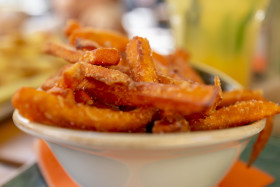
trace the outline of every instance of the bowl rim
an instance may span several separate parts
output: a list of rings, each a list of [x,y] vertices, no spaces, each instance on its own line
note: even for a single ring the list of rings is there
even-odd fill
[[[160,149],[185,148],[199,147],[225,143],[233,141],[237,141],[248,138],[260,132],[265,127],[265,119],[260,120],[244,126],[236,127],[225,129],[179,133],[162,134],[140,133],[118,133],[98,132],[81,130],[71,129],[54,126],[46,125],[34,122],[31,121],[21,116],[16,109],[13,114],[13,119],[16,126],[23,131],[29,134],[42,139],[55,143],[73,146],[76,147],[92,149]]]

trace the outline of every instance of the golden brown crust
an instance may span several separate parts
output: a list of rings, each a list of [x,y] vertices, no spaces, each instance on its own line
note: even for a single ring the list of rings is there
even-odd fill
[[[49,94],[43,91],[39,91],[33,88],[21,88],[13,97],[12,103],[18,110],[21,115],[33,121],[39,121],[46,124],[53,125],[58,125],[64,127],[83,129],[87,129],[91,130],[111,132],[133,132],[133,131],[143,127],[149,122],[151,121],[154,112],[149,109],[141,108],[126,112],[122,111],[116,111],[109,109],[103,109],[85,105],[73,102],[62,97]]]
[[[48,42],[50,43],[47,43],[44,49],[44,52],[64,59],[71,63],[75,63],[81,61],[89,63],[95,65],[104,65],[102,66],[114,65],[118,64],[120,60],[120,54],[117,49],[111,48],[99,48],[94,50],[88,51],[77,50],[69,46],[64,45],[52,42]]]
[[[280,112],[280,107],[272,102],[264,101],[250,100],[252,101],[242,101],[230,106],[221,108],[217,110],[209,116],[203,119],[195,120],[190,122],[191,130],[197,131],[198,130],[206,130],[221,129],[239,126],[248,124],[258,120],[272,116]]]

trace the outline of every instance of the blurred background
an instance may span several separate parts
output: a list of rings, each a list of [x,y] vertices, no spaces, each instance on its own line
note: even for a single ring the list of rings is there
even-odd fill
[[[21,86],[38,86],[51,74],[67,62],[41,53],[41,49],[48,40],[65,40],[62,31],[67,19],[75,19],[80,21],[82,25],[105,29],[116,30],[131,37],[137,35],[148,38],[153,49],[163,54],[167,54],[171,52],[177,47],[185,48],[189,53],[191,63],[205,63],[227,73],[247,88],[262,88],[267,99],[280,103],[280,0],[248,0],[244,1],[226,0],[127,0],[0,0],[0,111],[0,185],[15,176],[17,169],[28,162],[33,163],[35,158],[32,152],[32,139],[18,130],[11,122],[11,116],[12,108],[9,100],[14,92]],[[279,116],[275,120],[274,136],[280,136],[280,121]]]

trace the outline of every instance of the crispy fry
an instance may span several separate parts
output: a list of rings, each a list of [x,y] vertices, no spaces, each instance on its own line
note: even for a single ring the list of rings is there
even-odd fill
[[[56,85],[56,87],[63,88],[71,88],[72,90],[76,90],[73,88],[76,88],[85,77],[85,69],[81,63],[77,63],[72,65],[63,72],[60,79],[59,80]]]
[[[45,91],[50,89],[57,85],[58,81],[62,79],[61,78],[65,70],[69,68],[72,65],[66,65],[59,69],[58,72],[55,74],[51,76],[47,79],[45,81],[42,85],[41,87],[43,91],[44,89]]]
[[[94,102],[91,96],[84,91],[80,90],[78,90],[73,93],[75,98],[75,101],[78,103],[82,103],[88,105],[93,105],[93,101]]]
[[[183,85],[181,84],[189,85],[194,84],[194,82],[190,80],[186,80],[178,79],[167,76],[169,75],[160,74],[162,73],[157,73],[158,75],[159,82],[163,84],[168,84]]]
[[[117,49],[120,51],[125,51],[127,43],[129,42],[129,39],[127,37],[116,32],[111,31],[94,29],[88,28],[81,28],[83,29],[78,29],[73,32],[69,37],[69,40],[72,45],[75,46],[76,40],[77,38],[81,38],[89,40],[94,41],[103,47],[112,47]]]
[[[165,58],[167,57],[156,52],[153,52],[152,54],[154,61],[155,61],[165,67],[169,64],[169,62],[167,58]]]
[[[255,99],[253,100],[264,100],[262,91],[260,90],[234,90],[232,91],[224,92],[222,95],[223,99],[221,103],[218,106],[218,108],[231,105],[239,101],[243,101]]]
[[[129,43],[126,50],[127,61],[130,68],[131,74],[133,80],[139,82],[139,81],[146,82],[158,82],[158,79],[153,60],[151,54],[151,49],[148,40],[140,37],[134,37]]]
[[[217,87],[219,88],[219,92],[214,103],[204,114],[206,116],[207,116],[213,113],[213,111],[214,113],[218,105],[222,102],[223,98],[222,94],[223,94],[221,86],[221,84],[220,80],[218,76],[215,76],[214,78],[214,82]]]
[[[186,132],[190,131],[188,123],[184,118],[182,118],[180,119],[168,121],[166,120],[158,120],[154,122],[154,127],[153,125],[152,132],[155,133],[163,133],[180,132]]]
[[[71,88],[74,90],[80,83],[83,79],[87,78],[91,78],[99,81],[104,83],[108,85],[118,84],[122,84],[127,85],[132,81],[129,76],[117,70],[105,68],[101,66],[97,66],[82,62],[77,63],[70,66],[62,72],[60,72],[60,77],[55,79],[57,79],[57,81],[55,85],[56,86],[63,88]]]
[[[184,78],[187,78],[191,80],[196,82],[203,83],[203,81],[199,75],[193,70],[188,62],[189,56],[185,51],[181,49],[177,49],[174,53],[174,54],[169,55],[169,68],[175,73]]]
[[[105,103],[110,103],[116,105],[144,106],[151,106],[156,107],[160,109],[167,109],[176,111],[181,113],[185,115],[189,115],[194,113],[201,112],[207,109],[212,105],[216,98],[218,93],[218,87],[212,86],[198,85],[200,84],[190,86],[178,85],[174,85],[158,84],[142,82],[132,82],[128,85],[116,85],[108,86],[102,82],[91,80],[92,81],[83,80],[79,86],[81,89],[83,88],[92,95],[99,100]]]
[[[112,104],[117,106],[121,105],[140,106],[150,106],[157,107],[161,109],[174,109],[174,110],[187,115],[197,112],[201,112],[210,107],[216,98],[218,93],[219,87],[196,84],[188,85],[190,84],[172,85],[157,84],[142,82],[129,82],[129,84],[117,84],[109,86],[100,79],[98,81],[93,79],[87,80],[85,74],[86,71],[82,63],[77,63],[63,73],[63,79],[56,85],[65,88],[70,88],[76,90],[84,90],[89,93],[92,97],[105,103]],[[114,70],[106,69],[110,72]],[[116,80],[114,82],[122,82]],[[113,75],[113,72],[108,74]],[[89,67],[93,67],[90,64]]]
[[[128,75],[117,70],[111,69],[106,68],[101,66],[97,66],[81,62],[81,67],[78,67],[84,69],[86,79],[87,78],[94,78],[94,79],[102,82],[108,85],[117,84],[123,84],[128,85],[130,81],[132,81]]]
[[[126,58],[126,62],[128,66],[130,69],[130,75],[134,81],[140,82],[146,82],[157,83],[158,81],[158,77],[155,68],[153,60],[151,54],[151,49],[148,40],[140,37],[134,37],[128,44],[125,53]],[[155,113],[156,113],[157,109],[156,108],[150,107],[149,109]]]
[[[60,57],[72,63],[75,63],[79,61],[83,61],[91,64],[98,65],[104,65],[102,66],[111,65],[115,65],[119,63],[120,59],[120,54],[116,49],[110,48],[101,48],[94,50],[90,51],[86,51],[76,50],[67,46],[60,44],[49,42],[45,47],[44,52],[48,54],[51,54],[55,56]]]
[[[152,51],[152,56],[156,63],[152,66],[156,66],[156,70],[163,74],[167,74],[173,78],[181,79],[184,80],[189,79],[198,82],[203,83],[202,79],[198,75],[190,66],[187,62],[189,58],[189,54],[181,49],[180,50],[176,50],[174,54],[170,55],[168,58],[156,52]],[[114,32],[85,28],[81,28],[73,33],[69,38],[70,43],[75,46],[79,45],[77,41],[85,44],[79,44],[83,46],[78,47],[79,48],[88,47],[98,45],[104,47],[113,47],[119,50],[121,54],[125,51],[126,47],[129,42],[129,40],[127,37]],[[164,66],[169,65],[171,70],[170,70]]]
[[[250,159],[248,163],[248,167],[250,167],[252,165],[266,145],[271,135],[273,128],[273,122],[274,116],[269,116],[271,117],[266,118],[266,124],[264,128],[260,133],[254,145],[253,150],[251,154]]]
[[[94,50],[101,47],[97,42],[90,40],[80,38],[76,38],[75,43],[75,48],[81,50]]]
[[[129,43],[129,39],[128,37],[116,32],[111,31],[94,29],[90,28],[82,28],[80,27],[79,29],[75,29],[71,30],[71,35],[67,35],[69,40],[72,45],[77,47],[78,43],[80,43],[81,47],[90,44],[90,46],[95,44],[96,45],[100,47],[113,47],[119,50],[120,52],[121,53],[125,51],[128,43]],[[163,65],[167,65],[168,61],[167,58],[162,55],[158,53],[153,51],[152,54],[154,59],[163,64]],[[70,26],[66,26],[66,30]]]
[[[129,67],[125,65],[121,65],[121,63],[120,65],[121,61],[118,65],[108,66],[108,69],[118,70],[119,71],[126,74],[126,75],[130,76],[131,75]]]
[[[64,34],[68,37],[76,30],[81,28],[81,25],[75,20],[69,20],[66,25],[64,29]]]
[[[212,106],[217,96],[219,89],[217,86],[211,86],[196,84],[169,85],[143,82],[136,82],[132,81],[127,84],[115,84],[110,86],[98,80],[94,80],[92,76],[90,80],[85,79],[85,71],[81,63],[79,63],[69,68],[63,75],[63,79],[56,85],[66,88],[86,90],[89,93],[95,98],[105,103],[116,105],[145,106],[150,106],[157,107],[161,109],[173,109],[186,115],[188,115],[197,112],[201,112]]]
[[[265,101],[260,101],[252,100],[250,101],[242,101],[230,106],[221,108],[222,109],[217,110],[212,114],[204,119],[190,121],[191,130],[195,131],[202,130],[207,130],[220,129],[238,126],[245,125],[264,118],[280,113],[280,107],[276,104],[271,102]]]
[[[75,128],[82,129],[87,129],[99,131],[120,132],[132,132],[136,130],[145,126],[152,118],[153,112],[144,108],[141,108],[126,112],[120,111],[116,111],[108,109],[102,109],[94,107],[90,107],[82,104],[78,104],[67,100],[62,97],[49,94],[45,92],[37,90],[33,88],[21,88],[13,97],[12,101],[14,106],[19,110],[20,114],[29,119],[33,121],[39,121],[43,123],[51,125],[56,124],[65,127]],[[76,116],[84,116],[81,118]]]
[[[152,130],[153,133],[162,133],[179,132],[186,132],[190,131],[189,125],[186,119],[181,115],[175,112],[171,111],[161,111],[160,114],[160,119],[155,121]]]

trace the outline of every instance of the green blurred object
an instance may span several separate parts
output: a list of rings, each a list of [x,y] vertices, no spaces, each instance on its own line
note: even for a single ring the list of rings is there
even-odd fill
[[[250,81],[251,66],[250,62],[255,49],[255,45],[257,41],[261,23],[265,16],[266,10],[269,0],[248,0],[244,1],[228,0],[175,0],[166,0],[170,11],[170,21],[177,47],[182,47],[190,52],[191,61],[205,63],[214,67],[226,73],[236,80],[244,86],[248,86]]]

